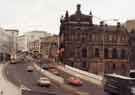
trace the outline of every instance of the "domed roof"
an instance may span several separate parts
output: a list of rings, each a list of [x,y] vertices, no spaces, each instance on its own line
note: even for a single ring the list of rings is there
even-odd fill
[[[81,13],[80,7],[82,6],[79,4],[77,5],[77,9],[76,11],[75,14],[71,15],[71,16],[68,16],[68,11],[67,10],[65,15],[65,19],[71,20],[70,21],[85,21],[88,22],[92,20],[92,13],[90,12],[90,14],[89,15],[86,15]],[[68,16],[68,17],[67,17]]]

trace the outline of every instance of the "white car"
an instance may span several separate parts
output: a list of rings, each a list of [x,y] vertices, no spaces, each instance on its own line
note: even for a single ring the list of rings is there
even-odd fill
[[[27,70],[28,72],[32,72],[33,71],[33,67],[31,66],[27,66]]]
[[[42,87],[42,86],[49,87],[51,85],[51,81],[47,78],[45,77],[41,77],[37,82],[38,85]]]

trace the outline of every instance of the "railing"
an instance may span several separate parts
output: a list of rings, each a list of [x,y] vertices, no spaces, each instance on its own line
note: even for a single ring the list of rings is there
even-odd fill
[[[101,76],[90,73],[80,70],[76,68],[70,67],[72,66],[65,65],[65,67],[63,67],[63,69],[60,67],[57,68],[60,69],[67,73],[69,73],[69,74],[74,76],[79,77],[79,78],[92,83],[100,86],[103,86],[103,77]]]
[[[53,74],[41,68],[37,65],[35,64],[37,63],[33,63],[33,65],[36,69],[36,70],[40,72],[46,76],[50,79],[55,82],[58,82],[60,84],[64,84],[64,79]]]

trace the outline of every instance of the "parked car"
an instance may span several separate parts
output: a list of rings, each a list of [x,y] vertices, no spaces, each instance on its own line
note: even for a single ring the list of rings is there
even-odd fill
[[[79,79],[74,77],[70,77],[67,79],[67,83],[73,85],[77,86],[81,86],[82,85],[82,81]]]
[[[27,70],[28,72],[32,72],[34,68],[31,66],[27,66]]]
[[[44,64],[40,67],[46,70],[50,69],[49,68],[48,64]]]
[[[45,86],[46,87],[50,87],[51,83],[51,81],[49,79],[45,77],[41,77],[37,82],[38,85],[42,87]]]

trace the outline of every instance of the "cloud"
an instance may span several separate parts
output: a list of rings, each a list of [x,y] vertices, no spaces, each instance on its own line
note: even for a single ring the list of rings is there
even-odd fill
[[[75,12],[76,8],[76,4],[80,3],[82,6],[81,8],[83,13],[88,14],[89,14],[89,11],[92,10],[93,14],[98,17],[100,17],[104,19],[116,18],[123,19],[120,21],[122,21],[128,18],[134,18],[135,16],[133,9],[135,9],[134,2],[135,4],[135,1],[134,0],[130,1],[132,0],[0,0],[0,9],[1,13],[0,18],[0,23],[3,27],[7,27],[12,28],[12,27],[21,29],[19,30],[22,31],[28,31],[29,29],[31,30],[32,28],[35,29],[47,30],[49,32],[58,34],[59,30],[59,24],[60,16],[65,14],[65,11],[68,10],[69,12],[69,14],[73,14]]]

